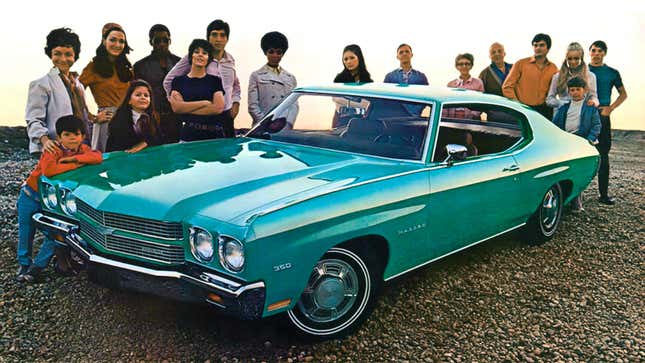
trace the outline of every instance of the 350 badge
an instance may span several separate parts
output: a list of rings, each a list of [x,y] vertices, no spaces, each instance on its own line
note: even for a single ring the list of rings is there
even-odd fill
[[[274,272],[278,272],[289,269],[292,267],[291,263],[286,263],[274,266],[273,265],[273,270]]]

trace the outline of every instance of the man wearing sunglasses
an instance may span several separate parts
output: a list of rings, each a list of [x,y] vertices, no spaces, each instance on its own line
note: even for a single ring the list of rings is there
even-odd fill
[[[252,73],[249,80],[248,93],[248,110],[253,120],[253,126],[257,123],[275,106],[285,99],[289,94],[297,85],[296,78],[280,66],[281,59],[288,49],[288,41],[285,35],[279,32],[275,31],[264,35],[261,40],[261,47],[263,52],[267,58],[267,63],[259,69]],[[292,116],[290,109],[288,119],[295,116],[296,109]]]
[[[165,25],[159,24],[154,24],[149,31],[149,43],[153,48],[152,53],[134,64],[134,70],[135,78],[145,80],[151,85],[153,94],[152,98],[155,110],[159,113],[162,130],[167,142],[177,142],[179,138],[179,127],[177,117],[173,113],[167,98],[163,85],[163,81],[167,74],[181,58],[170,52],[169,47],[171,41],[169,29]]]

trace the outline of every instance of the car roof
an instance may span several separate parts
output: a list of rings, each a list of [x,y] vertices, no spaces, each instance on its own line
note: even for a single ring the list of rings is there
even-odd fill
[[[515,108],[523,104],[497,95],[487,94],[481,92],[455,88],[415,85],[376,83],[332,83],[334,84],[299,87],[294,90],[296,92],[307,92],[341,94],[356,95],[391,98],[399,98],[411,99],[426,102],[436,102],[443,103],[448,102],[475,103],[484,102],[503,105]]]

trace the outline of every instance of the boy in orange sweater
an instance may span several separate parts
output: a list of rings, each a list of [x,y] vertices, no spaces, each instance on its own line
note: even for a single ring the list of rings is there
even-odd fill
[[[59,118],[56,123],[56,131],[57,135],[56,148],[55,152],[44,151],[36,167],[31,173],[21,188],[17,204],[19,231],[19,238],[17,250],[17,258],[20,265],[16,279],[21,282],[32,282],[36,280],[41,270],[45,268],[54,254],[56,243],[46,236],[36,258],[32,261],[33,240],[36,228],[32,216],[36,213],[41,211],[41,200],[38,190],[38,181],[41,175],[49,177],[72,170],[87,164],[97,164],[102,162],[102,156],[100,152],[91,150],[89,146],[82,143],[85,137],[85,126],[82,120],[70,115]]]

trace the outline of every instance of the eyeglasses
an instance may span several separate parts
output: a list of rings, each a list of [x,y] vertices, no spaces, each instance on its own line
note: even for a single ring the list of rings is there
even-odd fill
[[[570,61],[578,61],[582,58],[578,57],[567,57],[567,60]]]
[[[469,62],[460,62],[455,65],[459,66],[469,66],[473,65]]]
[[[167,43],[168,44],[170,40],[168,37],[163,37],[159,38],[155,38],[153,39],[153,43],[156,45],[163,43]]]
[[[272,48],[267,50],[267,54],[272,54],[281,55],[283,54],[283,50],[281,49],[274,49]]]

